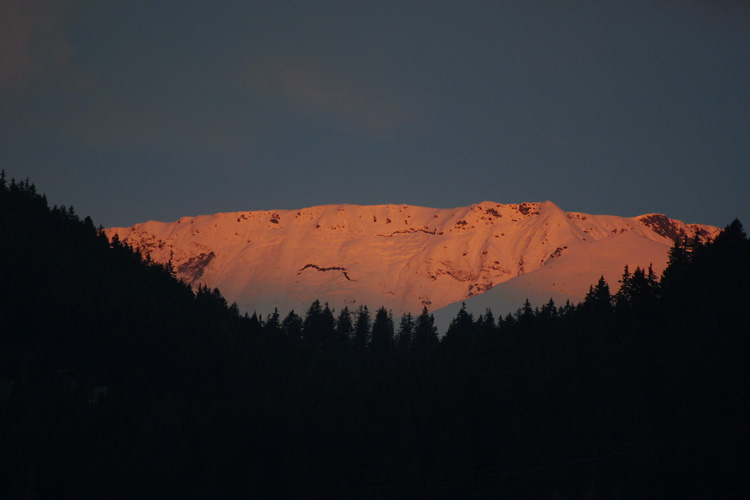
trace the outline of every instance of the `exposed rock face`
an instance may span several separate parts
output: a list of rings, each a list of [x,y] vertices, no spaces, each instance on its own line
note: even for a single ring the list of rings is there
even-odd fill
[[[679,221],[672,220],[662,214],[650,214],[637,217],[638,221],[658,234],[667,238],[675,242],[686,237],[690,238],[696,235],[703,239],[710,237],[713,233],[713,229],[708,227],[695,224],[685,224]]]
[[[241,310],[267,312],[278,306],[280,311],[303,311],[317,298],[336,308],[365,304],[371,307],[387,306],[396,314],[406,311],[418,312],[424,305],[433,310],[483,293],[499,284],[553,265],[556,261],[595,242],[630,233],[629,246],[636,255],[640,245],[663,250],[662,262],[653,262],[656,268],[666,263],[667,250],[678,236],[711,238],[719,229],[708,226],[690,225],[655,214],[632,218],[566,213],[550,202],[509,205],[488,202],[454,209],[437,209],[404,205],[359,206],[353,205],[318,206],[299,210],[229,213],[183,218],[173,223],[147,222],[128,228],[109,228],[107,234],[114,235],[160,262],[171,261],[179,277],[194,285],[202,283],[219,288],[229,301],[237,301]],[[589,257],[595,267],[596,255]]]
[[[176,271],[181,278],[182,279],[190,283],[197,283],[203,275],[205,269],[215,257],[215,253],[213,251],[209,253],[202,253],[188,259],[177,266]]]

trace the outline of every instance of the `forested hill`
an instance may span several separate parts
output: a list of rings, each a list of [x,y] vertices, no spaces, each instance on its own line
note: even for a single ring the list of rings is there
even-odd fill
[[[669,266],[661,278],[644,269],[625,270],[620,291],[613,297],[605,280],[594,283],[583,304],[525,304],[505,318],[459,312],[443,338],[439,338],[430,313],[394,318],[385,310],[333,311],[316,300],[303,315],[278,311],[263,318],[242,316],[215,290],[193,290],[176,279],[170,267],[151,262],[117,240],[109,241],[88,217],[81,221],[71,208],[51,207],[29,182],[9,182],[3,176],[0,189],[0,498],[668,498],[745,497],[750,439],[750,347],[747,306],[750,301],[750,243],[739,221],[732,222],[713,242],[682,241],[671,250]]]
[[[0,194],[0,300],[4,327],[2,361],[4,376],[19,379],[38,380],[66,371],[83,385],[109,385],[147,379],[156,376],[162,379],[194,353],[186,352],[189,344],[210,340],[236,329],[239,320],[235,309],[229,308],[218,292],[202,289],[196,296],[189,287],[175,278],[169,266],[153,263],[115,239],[110,242],[88,217],[80,221],[72,207],[48,207],[45,197],[36,193],[35,187],[27,182],[7,183],[4,178]]]
[[[8,182],[3,176],[0,190],[0,416],[1,498],[123,498],[148,497],[168,485],[178,497],[204,472],[182,469],[188,462],[199,469],[199,462],[179,449],[188,443],[172,442],[176,435],[202,432],[199,418],[208,418],[214,396],[223,390],[237,391],[236,380],[250,381],[248,371],[256,364],[261,348],[249,350],[251,325],[249,319],[239,317],[236,308],[229,306],[217,290],[200,289],[197,294],[174,277],[170,267],[154,263],[115,240],[110,242],[88,217],[79,220],[72,207],[51,207],[29,182]],[[233,372],[232,360],[242,364],[242,378]]]

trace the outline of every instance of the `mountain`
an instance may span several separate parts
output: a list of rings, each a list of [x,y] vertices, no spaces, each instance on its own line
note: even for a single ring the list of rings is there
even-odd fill
[[[332,307],[385,306],[397,314],[420,311],[424,306],[434,310],[484,294],[491,300],[511,300],[516,308],[528,295],[546,301],[552,296],[580,300],[602,273],[615,283],[625,264],[647,266],[652,263],[658,273],[665,267],[669,247],[681,236],[709,238],[719,233],[716,227],[679,222],[656,213],[633,218],[565,212],[550,201],[538,203],[504,204],[489,202],[452,209],[440,209],[403,205],[332,205],[293,210],[238,212],[182,218],[172,223],[149,221],[127,228],[110,228],[105,231],[162,263],[171,261],[178,277],[195,286],[201,283],[217,288],[244,311],[304,311],[315,298],[329,303]]]
[[[718,491],[742,491],[746,484],[750,380],[747,305],[750,300],[750,241],[737,219],[710,243],[694,241],[673,255],[656,292],[649,280],[633,280],[614,306],[598,297],[556,314],[530,311],[509,322],[474,322],[461,313],[440,341],[428,313],[417,317],[412,331],[394,335],[392,322],[379,313],[360,337],[317,307],[290,323],[244,317],[219,294],[202,286],[195,294],[164,265],[148,260],[64,207],[50,208],[29,182],[7,184],[0,174],[0,443],[0,462],[8,472],[0,484],[0,498],[151,498],[267,498],[405,498],[489,497],[501,491],[511,498],[711,498]],[[639,234],[643,224],[674,236],[687,228],[650,215],[612,237],[593,240],[594,227],[583,226],[586,243],[573,244],[538,270],[522,274],[469,301],[473,302],[512,284],[553,272],[571,278],[559,269],[585,272],[604,256],[618,262],[646,242],[663,244]],[[555,225],[542,206],[525,214],[530,231]],[[208,274],[223,249],[215,243],[210,262],[202,268]]]
[[[434,312],[437,325],[443,332],[462,307],[476,317],[490,309],[495,315],[513,313],[528,299],[533,306],[541,306],[552,299],[559,307],[569,301],[573,305],[583,301],[590,285],[595,284],[602,275],[615,292],[619,287],[619,281],[627,264],[632,271],[638,266],[645,269],[651,264],[656,274],[660,275],[666,266],[671,240],[666,242],[649,239],[637,231],[627,231],[599,240],[577,242],[576,247],[553,261],[532,272],[523,274],[498,285],[481,295],[468,298],[464,301],[450,304]]]

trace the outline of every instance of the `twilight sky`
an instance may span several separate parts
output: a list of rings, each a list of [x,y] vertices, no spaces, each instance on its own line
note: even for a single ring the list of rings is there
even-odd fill
[[[178,1],[0,0],[0,165],[9,177],[31,179],[53,204],[73,205],[80,216],[90,215],[98,226],[127,226],[150,219],[172,221],[182,216],[246,210],[291,209],[324,204],[411,204],[449,209],[487,200],[505,203],[552,200],[564,210],[630,216],[659,211],[679,220],[724,226],[737,216],[750,229],[750,2],[742,0],[453,2],[437,1]]]

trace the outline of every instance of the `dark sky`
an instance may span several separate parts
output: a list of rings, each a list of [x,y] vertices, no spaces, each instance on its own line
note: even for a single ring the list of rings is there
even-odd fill
[[[53,204],[73,205],[80,215],[91,215],[97,225],[112,226],[226,211],[284,209],[336,203],[372,204],[399,203],[448,208],[489,200],[504,203],[551,200],[565,210],[629,216],[657,212],[686,221],[724,226],[737,216],[750,228],[750,1],[547,1],[499,2],[153,1],[0,0],[0,165],[9,177],[30,178]]]

